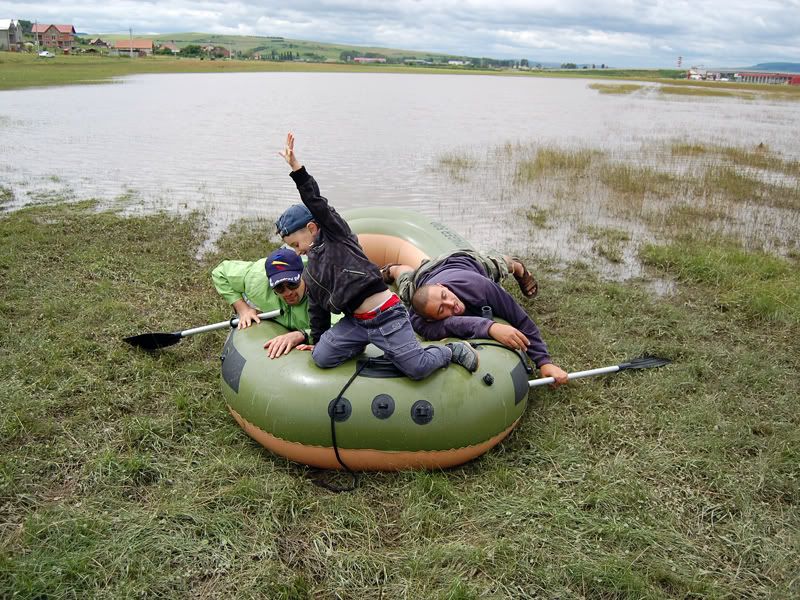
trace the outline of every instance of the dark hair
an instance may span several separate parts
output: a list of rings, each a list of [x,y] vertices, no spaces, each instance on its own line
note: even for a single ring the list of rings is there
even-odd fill
[[[430,284],[426,284],[417,288],[412,297],[412,307],[417,314],[426,318],[428,317],[424,312],[430,298],[431,290],[434,286]]]

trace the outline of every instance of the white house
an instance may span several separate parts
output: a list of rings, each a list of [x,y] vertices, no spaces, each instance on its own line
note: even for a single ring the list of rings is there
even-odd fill
[[[22,29],[19,25],[18,21],[11,19],[0,19],[0,50],[15,51],[19,49],[23,41]]]

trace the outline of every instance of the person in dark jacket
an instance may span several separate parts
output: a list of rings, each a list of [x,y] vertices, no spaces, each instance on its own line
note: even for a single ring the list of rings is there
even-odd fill
[[[412,306],[411,319],[414,330],[426,339],[435,340],[447,337],[474,338],[492,338],[509,348],[524,351],[540,371],[542,376],[555,378],[555,386],[567,383],[567,373],[553,363],[547,348],[536,325],[508,292],[499,283],[507,274],[513,274],[523,292],[530,287],[530,280],[524,275],[528,272],[520,260],[501,255],[481,255],[473,251],[458,250],[426,263],[415,269],[408,265],[389,265],[383,269],[385,283],[396,283],[403,301]],[[499,323],[482,315],[482,308],[489,306],[492,314],[505,320],[510,324]]]
[[[299,254],[308,256],[308,263],[303,275],[309,297],[309,310],[312,345],[300,345],[298,349],[311,349],[313,359],[318,366],[324,368],[334,367],[362,352],[369,342],[377,346],[398,369],[411,379],[421,379],[453,362],[474,373],[478,366],[478,354],[468,343],[456,342],[423,348],[414,333],[407,310],[398,297],[388,289],[377,266],[370,262],[347,223],[321,195],[317,183],[301,164],[294,153],[294,136],[289,132],[282,156],[293,170],[290,174],[298,189],[303,205],[292,206],[283,213],[275,225],[284,242]],[[331,328],[331,313],[343,313],[344,317]]]

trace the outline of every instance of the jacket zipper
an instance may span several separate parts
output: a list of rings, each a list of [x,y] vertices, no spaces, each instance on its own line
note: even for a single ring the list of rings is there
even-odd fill
[[[332,306],[337,310],[341,312],[341,310],[337,306],[332,303],[332,292],[318,281],[316,279],[310,272],[311,271],[305,270],[308,275],[317,285],[328,293],[328,303]]]

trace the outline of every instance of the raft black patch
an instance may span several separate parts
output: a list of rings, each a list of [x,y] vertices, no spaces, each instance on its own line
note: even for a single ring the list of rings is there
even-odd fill
[[[224,381],[237,393],[239,392],[240,377],[246,363],[246,359],[239,353],[233,345],[233,332],[229,336],[224,347],[221,355],[222,367],[222,376]]]
[[[514,385],[515,395],[515,405],[527,397],[529,389],[528,379],[525,367],[522,362],[518,362],[510,373]]]
[[[329,402],[328,409],[328,416],[337,422],[342,422],[347,420],[352,414],[352,406],[349,400],[344,397],[339,398],[335,398]]]
[[[411,417],[414,422],[419,425],[423,425],[432,421],[434,414],[434,409],[431,403],[425,400],[418,400],[411,406]]]
[[[395,403],[393,397],[387,394],[380,394],[375,396],[372,402],[371,408],[374,416],[379,419],[387,419],[392,415],[395,409]]]

